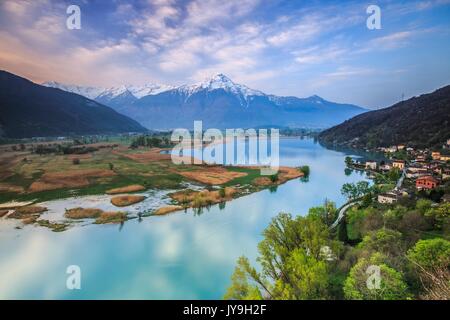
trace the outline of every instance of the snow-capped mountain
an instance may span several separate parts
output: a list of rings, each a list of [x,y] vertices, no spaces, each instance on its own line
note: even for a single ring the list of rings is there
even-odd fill
[[[221,89],[236,96],[240,101],[241,105],[248,106],[250,96],[264,96],[265,94],[260,91],[252,89],[244,85],[234,83],[231,79],[222,74],[217,74],[212,77],[202,82],[196,84],[190,85],[184,85],[178,88],[177,90],[186,94],[187,99],[194,94],[204,90],[208,91],[212,91]]]
[[[175,87],[171,86],[151,83],[142,86],[126,85],[115,87],[103,88],[105,87],[93,87],[87,86],[69,85],[60,83],[58,82],[52,81],[50,82],[44,82],[42,85],[49,87],[57,88],[66,91],[79,94],[92,99],[96,99],[99,97],[108,97],[109,99],[113,99],[124,94],[124,93],[128,92],[138,99],[148,95],[158,94],[165,91],[173,89]]]
[[[203,120],[205,126],[223,128],[267,126],[271,125],[297,127],[328,127],[346,120],[366,110],[357,106],[346,104],[339,104],[327,101],[317,95],[306,98],[288,97],[269,95],[262,92],[234,82],[223,74],[218,74],[199,83],[175,87],[166,85],[148,84],[144,86],[130,86],[126,85],[110,88],[103,88],[72,86],[52,82],[43,84],[90,97],[95,95],[94,100],[111,107],[124,114],[138,121],[145,126],[152,129],[169,129],[179,127],[191,128],[195,120]]]
[[[90,99],[94,99],[102,93],[105,89],[100,87],[81,86],[75,85],[69,85],[60,83],[58,82],[52,81],[50,82],[46,82],[42,84],[43,86],[56,88],[60,89],[64,91],[75,93],[86,97]]]

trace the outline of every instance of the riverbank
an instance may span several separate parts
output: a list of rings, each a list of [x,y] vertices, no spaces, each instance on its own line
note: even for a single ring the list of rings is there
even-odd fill
[[[31,224],[47,226],[56,231],[64,231],[80,219],[72,219],[70,215],[64,216],[64,211],[76,209],[91,209],[83,204],[83,198],[88,203],[92,201],[101,203],[103,212],[119,215],[124,212],[120,219],[99,219],[100,213],[93,217],[84,217],[91,222],[115,223],[138,217],[138,211],[140,216],[173,212],[177,208],[194,208],[199,209],[228,201],[269,188],[273,188],[290,180],[303,177],[303,173],[299,168],[281,167],[278,173],[271,176],[261,175],[261,167],[230,166],[202,164],[196,165],[176,165],[172,163],[170,154],[162,152],[163,148],[145,148],[131,149],[123,145],[111,144],[86,146],[90,152],[80,155],[40,155],[27,151],[21,152],[13,151],[0,156],[3,177],[0,181],[1,193],[0,211],[5,209],[18,211],[36,205],[46,208],[53,202],[68,203],[57,213],[51,210],[50,214],[45,211],[26,215],[14,215],[15,219],[27,225]],[[146,199],[150,197],[154,201],[152,194],[160,190],[169,201],[163,201],[160,206],[148,205]],[[41,223],[44,219],[49,223]],[[66,225],[63,229],[60,224]]]

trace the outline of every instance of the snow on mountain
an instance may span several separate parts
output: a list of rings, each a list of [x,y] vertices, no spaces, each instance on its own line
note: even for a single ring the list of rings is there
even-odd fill
[[[211,91],[217,89],[222,89],[226,91],[237,95],[241,95],[247,99],[247,98],[252,95],[259,96],[265,94],[260,91],[251,89],[244,85],[237,84],[223,74],[216,74],[216,75],[202,82],[196,84],[190,85],[184,85],[178,88],[178,89],[187,93],[192,94],[203,90],[207,90]]]
[[[143,86],[128,86],[128,91],[130,91],[135,97],[139,99],[145,96],[150,95],[154,95],[167,91],[174,89],[176,88],[174,87],[169,85],[151,84],[147,84]]]
[[[223,89],[225,91],[233,94],[238,97],[242,105],[248,106],[249,100],[251,96],[266,96],[263,92],[256,90],[250,88],[244,85],[237,84],[223,74],[217,74],[212,77],[202,82],[197,83],[192,85],[183,85],[176,89],[187,95],[186,100],[192,95],[198,92],[206,90],[207,91],[211,91],[219,89]]]
[[[102,87],[95,87],[72,85],[68,85],[53,81],[42,83],[42,85],[49,87],[57,88],[66,91],[82,95],[90,99],[105,98],[112,99],[122,95],[128,93],[132,95],[138,99],[148,95],[155,95],[165,91],[171,90],[175,88],[175,87],[167,85],[155,84],[146,84],[142,86],[124,85],[119,86],[115,87],[106,88]]]
[[[105,89],[100,87],[81,86],[75,85],[68,85],[53,81],[49,81],[51,82],[46,82],[42,84],[43,86],[56,88],[60,89],[64,91],[75,93],[86,97],[90,99],[94,99],[102,93]]]
[[[192,95],[201,91],[211,91],[221,89],[236,96],[240,101],[242,105],[248,106],[250,97],[255,96],[266,96],[263,92],[249,88],[249,87],[235,83],[229,78],[222,74],[217,74],[212,77],[196,84],[184,85],[177,87],[152,83],[141,86],[125,85],[107,88],[97,87],[86,87],[74,85],[68,85],[52,81],[43,83],[44,86],[58,88],[62,90],[79,94],[92,99],[105,101],[113,99],[117,97],[130,94],[138,99],[150,95],[154,95],[171,90],[175,90],[184,94],[187,100]]]
[[[131,94],[126,86],[123,85],[118,87],[113,87],[105,89],[96,97],[94,98],[98,99],[101,98],[105,98],[112,99],[122,95],[126,93],[130,93]]]
[[[248,107],[256,97],[265,97],[277,106],[290,105],[295,105],[300,100],[313,105],[319,105],[327,103],[327,101],[316,95],[305,98],[287,97],[272,95],[267,95],[261,91],[252,89],[244,85],[238,84],[223,74],[219,73],[199,83],[187,85],[182,85],[177,87],[173,86],[149,83],[142,86],[128,85],[107,88],[97,87],[86,87],[74,85],[67,85],[56,82],[47,82],[42,85],[57,88],[67,91],[79,94],[104,104],[116,107],[121,104],[128,104],[147,96],[157,95],[164,92],[172,91],[177,94],[181,94],[185,102],[193,95],[200,92],[210,92],[221,89],[235,96],[243,107]]]

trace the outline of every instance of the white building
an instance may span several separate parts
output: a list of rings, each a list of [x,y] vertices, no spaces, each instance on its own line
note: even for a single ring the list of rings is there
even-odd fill
[[[365,166],[366,169],[376,170],[377,168],[377,162],[372,160],[368,160],[370,161],[366,161]]]
[[[388,193],[383,193],[378,195],[377,201],[382,204],[392,204],[397,202],[399,197],[396,193],[392,192],[386,192]]]

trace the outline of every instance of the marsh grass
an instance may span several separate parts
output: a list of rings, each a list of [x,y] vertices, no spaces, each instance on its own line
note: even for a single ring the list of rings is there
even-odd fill
[[[133,204],[138,203],[142,201],[146,198],[145,196],[135,195],[124,195],[120,196],[117,196],[112,198],[111,201],[112,204],[118,207],[123,207],[128,206]]]
[[[95,222],[97,224],[117,223],[121,223],[127,220],[127,214],[123,212],[102,212]]]
[[[83,208],[77,207],[79,208],[75,208],[67,210],[66,210],[64,215],[66,218],[73,219],[78,219],[95,218],[99,217],[102,213],[103,212],[101,209],[89,208]]]

